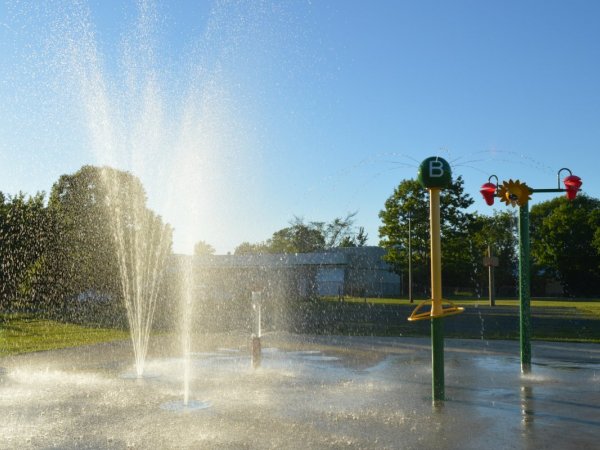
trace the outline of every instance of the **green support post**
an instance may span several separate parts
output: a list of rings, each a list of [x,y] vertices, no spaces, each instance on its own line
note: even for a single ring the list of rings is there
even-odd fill
[[[441,234],[440,211],[440,188],[429,188],[430,202],[430,224],[431,268],[432,307],[431,330],[432,358],[432,394],[434,402],[445,400],[444,389],[444,334],[442,318],[437,316],[442,315],[442,289],[441,266]]]
[[[463,312],[465,308],[457,307],[453,303],[442,300],[441,241],[440,202],[440,190],[449,188],[451,184],[451,170],[449,164],[444,159],[437,157],[430,157],[421,163],[418,176],[419,182],[429,191],[430,203],[430,246],[431,268],[431,300],[427,300],[420,303],[408,319],[410,321],[430,319],[431,324],[432,376],[432,394],[434,405],[441,403],[445,400],[444,365],[444,340],[443,317]],[[432,305],[430,311],[418,312],[426,304]],[[449,303],[450,307],[444,308],[443,303]]]
[[[581,179],[573,174],[568,168],[561,168],[557,174],[557,188],[543,189],[533,189],[518,180],[504,181],[500,187],[497,175],[490,175],[487,183],[483,184],[480,191],[488,205],[492,205],[495,197],[499,197],[502,202],[512,206],[519,205],[519,223],[518,227],[519,241],[519,284],[520,318],[519,326],[520,330],[520,345],[521,367],[522,373],[529,373],[531,369],[531,340],[532,334],[530,280],[530,252],[529,229],[529,212],[528,201],[532,193],[555,193],[566,192],[568,200],[574,200],[582,184]],[[566,171],[570,174],[563,181],[565,189],[560,188],[560,173]],[[492,178],[497,179],[495,184],[491,182]]]
[[[520,309],[520,339],[521,369],[522,373],[529,373],[531,370],[531,334],[532,328],[531,324],[530,297],[530,266],[529,231],[529,214],[528,203],[519,207],[519,287]]]
[[[444,159],[437,157],[430,157],[420,164],[418,178],[422,185],[429,191],[430,203],[430,245],[431,267],[431,310],[428,318],[431,319],[432,374],[432,395],[434,403],[445,401],[444,364],[444,338],[443,321],[444,309],[442,305],[441,248],[440,196],[441,190],[451,186],[451,170],[449,164]],[[415,312],[421,307],[419,305]]]
[[[444,357],[444,339],[443,318],[440,317],[431,319],[431,333],[432,355],[432,393],[434,402],[445,400],[445,390]]]

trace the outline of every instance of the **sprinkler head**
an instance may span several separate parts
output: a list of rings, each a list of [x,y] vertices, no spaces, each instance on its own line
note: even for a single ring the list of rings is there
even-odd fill
[[[496,194],[497,186],[491,182],[487,182],[481,186],[480,192],[484,198],[486,202],[487,205],[491,206],[494,202],[494,198]]]
[[[251,340],[251,359],[252,367],[256,369],[256,368],[260,367],[261,363],[262,355],[261,342],[260,337],[256,336],[257,335],[252,335]]]
[[[574,200],[582,184],[580,177],[574,175],[570,175],[565,177],[563,181],[567,192],[567,198],[570,200]]]

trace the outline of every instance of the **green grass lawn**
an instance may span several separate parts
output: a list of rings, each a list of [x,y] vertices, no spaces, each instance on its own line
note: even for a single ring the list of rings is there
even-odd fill
[[[85,327],[78,325],[37,318],[31,316],[10,314],[12,315],[0,315],[0,356],[78,346],[128,338],[128,332],[123,330]]]
[[[124,330],[84,326],[43,319],[21,314],[0,314],[0,356],[57,349],[117,340],[128,339],[129,333]],[[539,320],[534,329],[534,339],[573,340],[591,342],[600,342],[600,300],[595,299],[583,300],[566,300],[532,299],[532,315]],[[385,315],[369,318],[360,314],[354,316],[350,310],[345,316],[341,314],[339,323],[325,327],[322,332],[328,333],[369,334],[372,327],[374,333],[386,335],[410,335],[420,330],[405,319],[421,300],[416,300],[412,306],[407,299],[366,298],[366,303],[370,305],[398,305],[402,311],[392,313],[403,317],[390,322]],[[471,316],[479,314],[489,331],[489,338],[513,339],[518,338],[516,326],[518,318],[518,299],[498,299],[495,304],[501,308],[487,308],[488,303],[486,299],[459,299],[452,302],[471,309]],[[338,317],[340,310],[336,304],[338,297],[330,297],[312,306],[314,310],[308,319],[308,323],[319,322],[325,316]],[[465,327],[449,332],[452,337],[476,338],[480,336],[480,319],[476,317],[475,325],[465,322]],[[359,304],[365,304],[365,299],[346,297],[343,302],[349,307],[363,309]],[[506,319],[503,325],[494,327],[494,323]],[[506,323],[510,324],[512,328],[507,330]]]

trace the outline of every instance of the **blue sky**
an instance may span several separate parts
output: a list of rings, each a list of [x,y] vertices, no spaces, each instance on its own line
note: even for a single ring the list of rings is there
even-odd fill
[[[244,241],[264,241],[295,215],[324,222],[357,210],[356,225],[365,226],[372,244],[378,244],[379,211],[400,180],[415,177],[418,163],[430,155],[441,155],[452,164],[454,175],[463,175],[467,192],[476,200],[474,209],[487,214],[493,211],[480,200],[479,187],[493,173],[501,179],[520,179],[535,188],[556,187],[556,171],[566,166],[583,179],[583,191],[599,198],[600,98],[600,3],[593,1],[423,1],[139,2],[90,0],[77,3],[0,2],[0,190],[6,193],[48,191],[61,174],[72,173],[85,164],[110,164],[138,175],[148,191],[149,205],[175,227],[175,251],[190,252],[195,241],[206,240],[223,254]],[[547,194],[536,194],[533,203],[552,198]]]

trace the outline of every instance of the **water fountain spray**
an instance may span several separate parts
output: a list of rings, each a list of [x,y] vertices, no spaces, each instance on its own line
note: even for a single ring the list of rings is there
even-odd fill
[[[262,320],[261,316],[262,296],[262,291],[252,291],[252,307],[255,313],[256,319],[256,334],[259,339],[262,335]]]
[[[136,186],[131,187],[124,183],[120,172],[109,168],[101,168],[101,179],[106,188],[106,205],[112,220],[109,221],[115,244],[123,299],[125,304],[135,360],[136,378],[142,378],[144,371],[144,367],[157,300],[170,249],[171,230],[169,226],[164,224],[161,219],[146,207],[144,196],[139,193],[135,196]],[[139,187],[140,192],[144,191]]]
[[[262,357],[261,341],[260,339],[262,334],[261,323],[261,311],[262,295],[261,291],[252,291],[252,307],[256,317],[256,334],[252,334],[251,341],[251,359],[253,368],[257,368],[260,366]]]
[[[182,338],[183,354],[183,404],[185,408],[189,403],[189,392],[191,364],[191,328],[193,285],[193,261],[190,259],[185,262],[184,277],[184,284],[182,304],[183,308]]]

